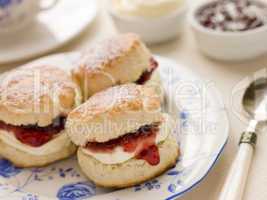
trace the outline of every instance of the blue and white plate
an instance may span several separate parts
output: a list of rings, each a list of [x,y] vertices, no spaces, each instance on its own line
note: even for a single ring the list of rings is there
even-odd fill
[[[0,159],[0,199],[11,200],[75,200],[94,199],[99,200],[103,199],[108,200],[164,199],[175,199],[194,188],[198,183],[202,181],[215,164],[221,153],[227,141],[229,128],[227,117],[224,106],[218,93],[214,87],[213,82],[201,80],[198,76],[189,71],[186,67],[166,58],[158,57],[160,73],[166,95],[166,100],[165,109],[177,119],[177,128],[175,131],[179,136],[179,142],[182,155],[174,168],[169,170],[161,176],[137,186],[122,190],[110,190],[95,186],[92,182],[86,179],[81,172],[74,157],[64,161],[56,163],[44,168],[24,169],[16,168],[8,161]],[[69,53],[46,57],[33,62],[57,64],[67,70],[71,68],[79,56],[79,53]]]

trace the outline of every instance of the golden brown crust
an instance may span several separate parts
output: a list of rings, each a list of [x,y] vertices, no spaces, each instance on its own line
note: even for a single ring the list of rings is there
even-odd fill
[[[169,137],[166,141],[158,146],[160,154],[161,161],[158,165],[154,166],[149,165],[146,161],[142,160],[132,159],[122,164],[110,165],[103,164],[92,157],[84,154],[80,147],[78,150],[78,161],[81,168],[85,175],[97,185],[104,187],[113,188],[121,188],[133,186],[144,182],[162,174],[167,170],[175,165],[178,158],[179,154],[178,146],[176,140],[171,137]]]
[[[15,166],[24,168],[35,167],[43,167],[56,161],[61,160],[62,160],[69,157],[75,153],[77,149],[75,145],[71,143],[63,149],[61,149],[61,151],[46,155],[33,155],[19,150],[1,141],[0,142],[0,155],[5,158],[11,161]]]
[[[13,125],[32,125],[36,124],[39,126],[46,126],[51,124],[53,120],[60,115],[67,115],[79,102],[79,89],[66,72],[56,67],[39,65],[41,66],[25,66],[9,72],[1,77],[0,94],[0,120]]]
[[[108,141],[140,128],[141,126],[161,121],[163,117],[161,112],[160,102],[160,98],[156,93],[153,87],[150,87],[133,84],[127,84],[113,87],[98,93],[93,96],[86,102],[71,112],[68,117],[66,125],[66,130],[72,140],[75,144],[83,146],[89,141],[104,142]]]
[[[87,72],[89,76],[93,76],[96,71],[97,73],[99,69],[100,70],[110,67],[114,67],[114,63],[109,61],[114,61],[118,59],[118,60],[122,57],[128,55],[126,54],[134,48],[136,48],[141,45],[141,42],[138,36],[134,34],[130,33],[129,34],[125,34],[117,35],[115,36],[102,41],[86,51],[84,53],[81,58],[80,63],[80,67],[87,71]]]
[[[160,110],[160,101],[159,97],[155,92],[154,88],[144,86],[135,84],[124,84],[126,85],[116,86],[108,89],[104,91],[98,93],[93,96],[86,102],[72,111],[69,115],[69,119],[78,119],[82,121],[90,122],[91,119],[96,118],[100,115],[104,113],[117,114],[120,112],[135,111],[156,111]]]
[[[141,41],[137,35],[129,33],[130,34],[124,34],[118,35],[100,42],[83,53],[77,66],[72,72],[73,79],[79,84],[83,91],[84,99],[85,100],[92,95],[102,90],[115,85],[120,84],[132,82],[136,81],[146,69],[148,69],[152,55],[149,51]]]

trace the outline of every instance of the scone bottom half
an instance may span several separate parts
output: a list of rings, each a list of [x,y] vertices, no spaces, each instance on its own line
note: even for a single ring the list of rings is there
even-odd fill
[[[79,146],[78,155],[78,159],[80,166],[83,171],[92,181],[101,186],[119,188],[131,186],[143,182],[161,174],[175,165],[179,155],[179,149],[175,138],[172,134],[175,125],[172,117],[167,114],[161,112],[160,103],[160,99],[155,90],[147,86],[132,84],[127,84],[107,89],[93,96],[86,102],[70,113],[67,120],[66,129],[72,141]]]

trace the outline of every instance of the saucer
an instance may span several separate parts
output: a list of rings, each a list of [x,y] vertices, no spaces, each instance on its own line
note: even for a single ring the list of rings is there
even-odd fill
[[[38,15],[36,21],[18,32],[10,34],[7,36],[0,36],[0,64],[28,59],[37,56],[44,54],[50,51],[60,47],[78,35],[88,27],[93,21],[97,14],[97,0],[61,0],[52,10],[44,11]]]

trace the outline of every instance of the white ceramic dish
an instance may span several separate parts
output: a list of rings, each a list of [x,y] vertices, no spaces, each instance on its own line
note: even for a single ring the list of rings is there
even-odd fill
[[[65,161],[59,162],[44,168],[24,169],[15,168],[12,164],[5,160],[0,159],[0,199],[13,200],[82,200],[91,198],[97,200],[116,200],[121,199],[125,200],[148,199],[176,199],[192,189],[205,177],[215,164],[221,153],[228,139],[228,122],[225,110],[217,91],[209,81],[203,81],[198,77],[192,73],[184,66],[177,64],[173,61],[162,57],[156,57],[160,65],[160,73],[167,98],[165,110],[174,116],[177,120],[177,127],[174,131],[179,133],[179,141],[182,155],[175,168],[169,170],[163,175],[141,185],[118,191],[109,190],[97,187],[82,175],[77,165],[75,157],[69,159]],[[36,63],[55,63],[67,70],[71,68],[78,57],[80,53],[73,53],[69,54],[63,54],[46,57],[34,62]]]
[[[196,12],[205,5],[209,4],[210,2],[214,2],[214,0],[209,0],[207,1],[202,1],[199,3],[194,5],[191,10],[189,16],[189,22],[193,30],[195,36],[196,42],[200,50],[206,55],[212,58],[220,60],[233,61],[239,61],[251,59],[267,53],[267,25],[259,28],[242,32],[226,32],[211,30],[202,26],[196,18]],[[263,3],[267,3],[263,1]]]
[[[118,30],[123,33],[128,32],[132,32],[136,33],[141,36],[142,40],[148,44],[160,43],[174,38],[178,37],[184,28],[184,23],[186,20],[186,15],[187,7],[186,3],[171,14],[153,19],[147,19],[140,17],[132,17],[122,16],[116,13],[112,7],[110,0],[109,7],[109,12]]]
[[[0,37],[0,64],[22,60],[31,58],[48,52],[54,49],[58,48],[68,42],[88,27],[93,21],[96,16],[97,12],[97,0],[60,0],[57,5],[50,10],[44,11],[38,15],[36,22],[18,32],[10,34],[6,37]]]

